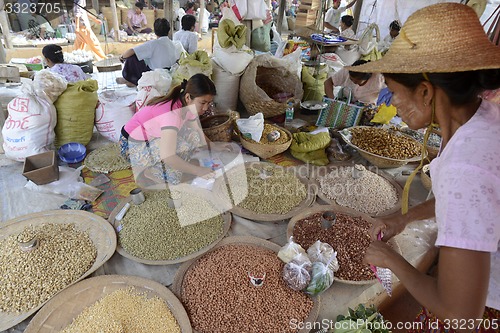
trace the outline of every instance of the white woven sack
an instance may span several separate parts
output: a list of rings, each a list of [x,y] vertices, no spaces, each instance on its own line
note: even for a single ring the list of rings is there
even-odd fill
[[[213,57],[213,61],[226,71],[234,75],[242,75],[243,73],[254,57],[253,51],[245,45],[239,50],[233,45],[228,48],[222,48],[218,42],[217,37],[215,37],[214,46]]]
[[[95,121],[95,125],[99,133],[109,140],[114,142],[118,142],[120,137],[122,127],[127,123],[134,114],[136,110],[135,104],[136,98],[136,92],[127,90],[119,91],[105,91],[99,94],[99,104],[96,110]]]
[[[221,67],[213,60],[213,70],[212,79],[215,85],[217,92],[217,94],[214,99],[218,111],[222,112],[226,112],[228,110],[232,111],[236,110],[238,98],[240,82],[240,75],[235,75],[225,70]]]
[[[51,149],[54,141],[55,135],[54,129],[57,121],[56,110],[53,104],[48,100],[46,96],[40,96],[36,95],[34,85],[31,81],[23,84],[22,91],[22,95],[15,98],[8,104],[7,109],[9,114],[2,129],[3,143],[3,147],[6,157],[18,161],[22,161],[29,156],[45,152]]]

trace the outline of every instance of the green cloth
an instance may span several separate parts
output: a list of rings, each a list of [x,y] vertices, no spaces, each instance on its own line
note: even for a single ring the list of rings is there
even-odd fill
[[[271,43],[270,32],[271,28],[271,24],[267,24],[255,29],[251,32],[251,48],[258,51],[263,52],[268,52],[270,51]]]
[[[84,145],[88,144],[92,138],[93,132],[95,115],[98,98],[97,92],[98,88],[98,84],[96,80],[85,80],[73,83],[69,83],[66,90],[61,94],[54,104],[57,111],[57,124],[55,128],[55,145],[57,148],[66,143],[71,142],[78,142]]]
[[[316,74],[316,76],[313,75],[310,70],[307,66],[302,66],[302,81],[303,85],[304,93],[303,101],[322,101],[325,94],[324,86],[324,82],[327,78],[328,72],[324,70]]]
[[[244,45],[246,41],[247,27],[243,25],[236,25],[232,20],[228,19],[223,19],[219,24],[217,31],[217,36],[219,44],[222,48],[228,48],[234,45],[237,49],[241,49]]]
[[[329,161],[325,149],[329,146],[331,139],[329,133],[324,132],[313,134],[302,132],[292,134],[293,139],[290,148],[292,156],[304,162],[322,166],[329,164]]]
[[[172,82],[171,87],[174,87],[180,84],[184,79],[188,80],[194,75],[200,73],[204,74],[209,77],[212,75],[212,64],[211,60],[206,51],[198,50],[191,54],[184,53],[181,57],[179,61],[179,66],[172,76]]]

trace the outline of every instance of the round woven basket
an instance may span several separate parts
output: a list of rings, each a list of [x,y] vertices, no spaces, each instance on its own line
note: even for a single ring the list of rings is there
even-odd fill
[[[287,150],[290,146],[292,142],[292,136],[291,132],[284,128],[274,125],[273,125],[283,131],[287,134],[289,139],[287,142],[280,144],[265,144],[255,143],[245,139],[240,133],[239,135],[242,146],[256,155],[263,159],[266,159],[281,153]]]
[[[306,187],[307,191],[306,197],[295,207],[288,212],[283,214],[273,213],[265,214],[256,212],[242,207],[234,206],[231,198],[230,197],[231,193],[228,192],[228,185],[225,179],[221,178],[217,179],[212,191],[219,199],[213,199],[219,201],[221,205],[225,206],[232,214],[254,221],[267,222],[275,222],[289,219],[313,204],[316,199],[317,194],[316,190],[317,186],[312,186],[308,178],[297,173],[296,176]],[[248,162],[242,165],[239,165],[228,171],[227,179],[231,179],[231,176],[237,173],[244,174],[245,171],[241,168],[258,168],[267,165],[272,165],[280,168],[280,167],[270,163],[264,162]],[[234,190],[231,183],[229,183],[230,191]],[[294,171],[290,169],[286,169],[293,173]]]
[[[271,242],[260,238],[249,236],[232,236],[224,239],[211,250],[212,251],[222,246],[231,244],[240,245],[251,245],[260,248],[268,249],[278,253],[280,246]],[[177,270],[172,287],[174,293],[182,302],[182,293],[184,278],[189,269],[196,264],[199,258],[197,258],[181,265],[179,269]],[[310,331],[308,324],[312,325],[318,317],[320,308],[320,295],[312,298],[314,303],[313,307],[308,316],[304,322],[304,327],[297,332],[301,333],[305,333]],[[254,319],[258,321],[258,318]]]
[[[432,186],[431,177],[427,174],[429,171],[429,164],[425,164],[427,165],[424,165],[421,171],[420,178],[422,183],[425,189],[426,188],[429,192],[432,188]]]
[[[395,205],[391,208],[387,210],[371,215],[372,217],[379,216],[385,216],[393,214],[401,209],[402,194],[403,190],[400,184],[395,181],[390,175],[384,172],[378,171],[373,171],[368,169],[364,172],[372,172],[383,178],[388,182],[395,188],[397,195],[398,199]],[[316,176],[315,178],[311,180],[317,188],[318,197],[322,200],[330,205],[338,207],[342,209],[353,209],[351,208],[342,206],[338,204],[334,199],[329,199],[321,190],[321,186]],[[318,176],[322,176],[327,173],[337,168],[353,166],[353,164],[346,164],[333,165],[325,167],[317,168],[317,170],[321,171],[325,171],[325,173]]]
[[[99,73],[100,72],[110,72],[120,70],[122,69],[122,65],[118,57],[113,57],[111,58],[105,59],[98,61],[94,64],[97,68]]]
[[[68,287],[83,279],[95,271],[108,260],[109,260],[114,253],[116,248],[116,235],[114,230],[110,224],[101,217],[81,210],[53,210],[25,215],[8,221],[0,229],[0,240],[1,240],[13,234],[17,234],[29,225],[35,226],[42,225],[46,223],[61,224],[67,224],[74,223],[77,229],[88,233],[97,250],[97,256],[92,267],[77,280],[68,285]],[[0,331],[6,330],[16,325],[24,320],[41,308],[45,302],[28,311],[20,313],[12,313],[0,312]]]
[[[201,125],[205,134],[211,141],[216,142],[230,142],[232,137],[235,126],[235,122],[239,117],[239,113],[235,111],[232,111],[228,114],[216,114],[205,118],[201,120]]]
[[[295,226],[297,222],[312,215],[316,213],[330,211],[341,213],[355,217],[361,217],[365,220],[373,223],[374,219],[369,216],[352,209],[335,205],[315,205],[304,210],[299,214],[293,217],[289,222],[287,229],[287,240],[293,235],[293,231]],[[377,279],[358,281],[348,280],[344,280],[334,276],[335,281],[341,282],[346,284],[359,285],[374,284],[377,280]],[[401,250],[398,244],[394,238],[393,238],[388,241],[388,243],[397,253],[401,254]],[[350,241],[347,238],[346,241]]]
[[[132,286],[138,293],[144,293],[147,298],[158,297],[165,301],[169,309],[177,321],[182,333],[188,333],[192,332],[191,325],[187,313],[181,303],[173,293],[164,286],[154,281],[139,277],[133,276],[111,275],[104,275],[91,278],[84,280],[64,290],[48,302],[33,318],[24,332],[27,333],[52,333],[59,332],[71,323],[86,308],[91,306],[99,300],[112,293],[120,289],[126,289]]]
[[[150,260],[141,258],[133,255],[128,252],[118,243],[116,246],[116,252],[129,259],[147,265],[172,265],[187,261],[197,257],[205,253],[214,247],[217,243],[223,239],[229,230],[232,220],[232,215],[228,212],[221,213],[224,223],[222,232],[216,240],[210,244],[186,256],[170,260]],[[120,201],[113,211],[111,213],[108,219],[109,222],[116,230],[119,226],[121,221],[116,220],[116,216],[126,204],[132,202],[131,196],[128,196]],[[206,190],[197,189],[197,191],[204,191]],[[214,205],[217,206],[217,205],[214,199]]]

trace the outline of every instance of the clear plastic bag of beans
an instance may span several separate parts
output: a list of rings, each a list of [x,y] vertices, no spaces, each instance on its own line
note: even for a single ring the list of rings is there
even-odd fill
[[[307,287],[310,282],[311,278],[309,271],[311,270],[311,263],[309,260],[305,261],[300,261],[292,260],[284,266],[283,273],[283,278],[289,287],[294,290],[300,291]]]
[[[327,243],[324,243],[318,240],[308,248],[307,253],[309,257],[312,262],[321,262],[325,264],[328,264],[330,269],[332,269],[334,273],[339,269],[339,265],[337,259],[337,254],[332,247],[332,246]]]
[[[321,262],[314,262],[312,266],[311,280],[309,284],[306,289],[306,293],[310,294],[311,296],[315,296],[320,294],[326,290],[333,284],[334,274],[333,270],[328,267],[328,265]]]
[[[293,241],[293,237],[292,235],[289,239],[288,243],[283,246],[279,251],[278,253],[278,257],[285,263],[289,263],[295,256],[301,253],[305,255],[306,255],[306,251],[297,243]]]

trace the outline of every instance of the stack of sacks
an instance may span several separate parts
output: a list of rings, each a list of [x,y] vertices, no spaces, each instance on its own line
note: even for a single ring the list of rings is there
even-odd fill
[[[48,70],[43,70],[37,72],[33,81],[24,83],[21,89],[22,94],[10,101],[7,107],[9,114],[2,129],[2,134],[4,142],[3,147],[6,157],[19,161],[23,161],[26,157],[52,150],[55,136],[54,131],[57,119],[56,109],[53,104],[65,90],[67,86],[67,82],[63,77]]]

